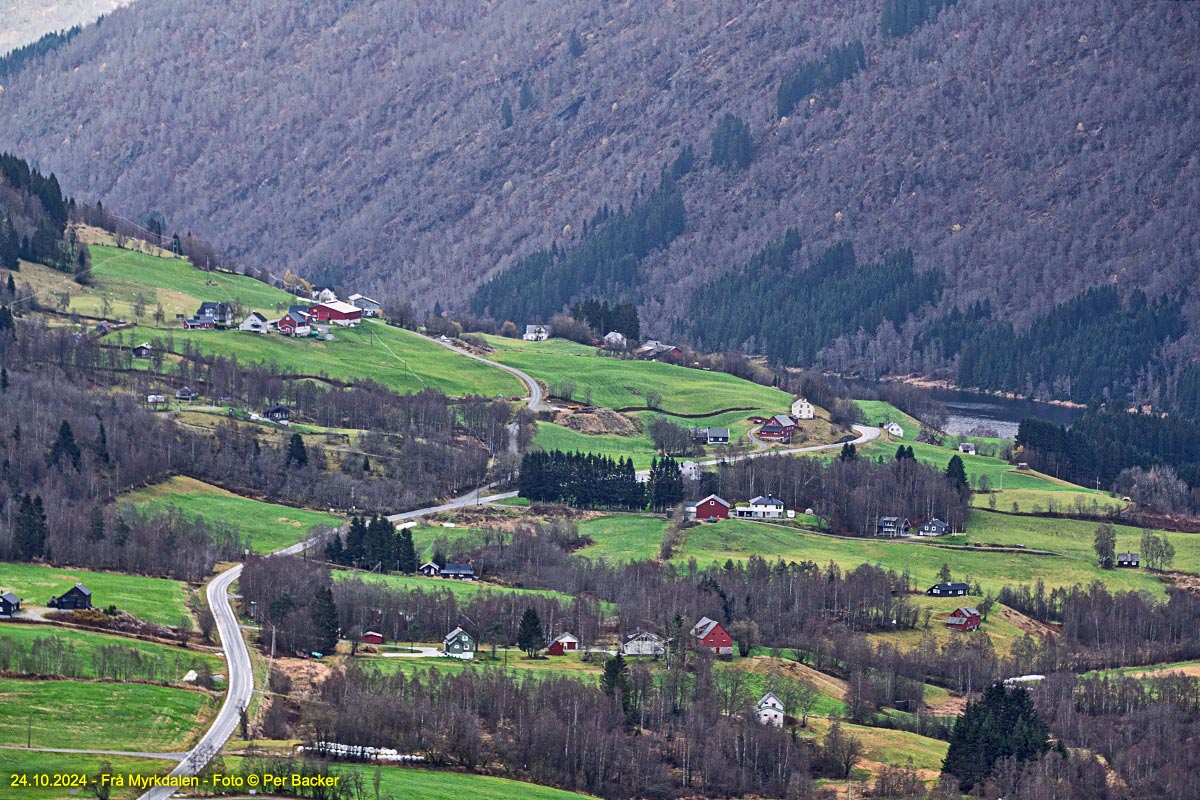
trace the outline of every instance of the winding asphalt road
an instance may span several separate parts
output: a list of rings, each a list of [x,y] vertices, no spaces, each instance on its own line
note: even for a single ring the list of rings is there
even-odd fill
[[[210,728],[196,745],[170,773],[174,776],[196,775],[232,736],[238,726],[241,710],[248,707],[253,690],[253,674],[247,648],[229,600],[229,586],[241,575],[242,565],[238,564],[213,579],[207,586],[206,594],[226,657],[229,682],[224,702]],[[394,514],[387,518],[395,522],[475,505],[491,503],[518,496],[515,491],[483,495],[493,484],[489,484],[440,505]],[[531,376],[519,369],[495,362],[444,342],[437,343],[457,353],[508,372],[521,380],[529,392],[528,407],[535,412],[556,409],[543,401],[544,394],[539,383]],[[776,454],[791,454],[839,448],[845,443],[838,443],[765,451],[699,462],[704,465],[758,458]],[[853,425],[859,436],[851,442],[858,445],[879,438],[879,428]],[[167,800],[174,791],[171,787],[156,787],[142,795],[140,800]],[[309,543],[305,540],[271,555],[299,554]],[[638,475],[648,475],[648,470],[642,470]]]

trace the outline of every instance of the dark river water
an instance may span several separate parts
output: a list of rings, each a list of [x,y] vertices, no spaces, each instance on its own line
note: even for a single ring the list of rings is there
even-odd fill
[[[994,429],[1000,437],[1015,438],[1020,420],[1032,417],[1069,427],[1085,410],[1035,401],[997,397],[956,390],[935,388],[929,390],[931,396],[943,403],[949,413],[945,432],[951,435],[965,434],[972,429],[980,426]]]

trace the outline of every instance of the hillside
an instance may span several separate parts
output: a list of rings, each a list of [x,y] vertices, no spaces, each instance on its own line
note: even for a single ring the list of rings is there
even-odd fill
[[[571,288],[638,299],[647,335],[686,337],[712,348],[745,346],[785,360],[875,373],[935,369],[973,385],[1078,399],[1114,387],[1119,394],[1170,402],[1170,383],[1195,346],[1184,324],[1196,316],[1195,299],[1179,304],[1179,292],[1195,280],[1196,231],[1189,218],[1200,199],[1195,58],[1200,9],[1189,3],[1154,3],[1133,14],[1115,0],[1085,5],[1033,0],[1000,5],[962,0],[902,36],[881,33],[882,2],[753,3],[721,8],[640,2],[608,7],[579,2],[409,8],[391,0],[322,1],[282,14],[225,0],[204,4],[166,0],[119,10],[12,78],[0,96],[0,143],[57,172],[65,190],[141,218],[151,212],[230,248],[249,266],[295,271],[385,297],[464,309],[479,283],[547,247],[577,248],[610,210],[629,209],[652,195],[664,165],[676,164],[685,225],[635,251],[605,282]],[[1054,307],[1100,285],[1115,285],[1118,305],[1172,299],[1161,330],[1114,315],[1112,323],[1137,345],[1115,355],[1096,385],[1074,383],[1099,365],[1081,353],[1056,364],[1035,340],[1017,339],[1008,372],[975,370],[973,360],[1057,313]],[[688,306],[700,289],[743,314],[762,292],[752,280],[712,281],[741,269],[791,227],[799,237],[780,262],[751,265],[749,275],[796,295],[788,317],[814,307],[825,320],[850,295],[866,310],[806,331],[796,346],[773,344],[779,321],[679,324],[713,309]],[[879,281],[849,279],[826,298],[805,282],[805,268],[842,240],[855,248],[849,269],[912,288],[901,296],[859,292]],[[715,166],[712,134],[726,113],[744,121],[749,139],[724,126]],[[1062,336],[1078,351],[1096,338],[1082,320]],[[816,82],[797,79],[811,63],[829,64]],[[986,302],[966,323],[943,315]],[[911,249],[911,265],[888,257]],[[1061,317],[1090,319],[1084,308]]]
[[[0,55],[34,41],[45,34],[93,22],[100,16],[122,5],[128,4],[132,0],[3,0],[0,4],[0,18],[5,21],[0,33]]]

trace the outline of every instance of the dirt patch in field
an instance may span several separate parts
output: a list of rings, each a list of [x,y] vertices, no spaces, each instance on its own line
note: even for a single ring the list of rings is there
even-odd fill
[[[639,432],[633,420],[610,409],[604,408],[589,408],[585,410],[565,410],[554,413],[553,422],[578,432],[591,435],[602,434],[625,436],[634,436]]]
[[[939,716],[957,716],[963,714],[968,700],[964,697],[954,696],[947,696],[932,702],[926,702],[926,708],[932,715]]]
[[[1200,677],[1200,663],[1194,663],[1190,664],[1185,664],[1173,667],[1157,668],[1152,668],[1142,671],[1126,673],[1126,677],[1139,678],[1145,678],[1164,677],[1168,675],[1181,674],[1191,677]]]
[[[276,658],[274,668],[284,673],[292,681],[292,689],[289,697],[296,698],[315,697],[317,693],[317,688],[329,675],[332,671],[332,667],[328,663],[319,660],[295,658]]]
[[[1059,626],[1041,622],[1031,618],[1007,606],[996,604],[991,613],[1010,623],[1025,633],[1035,636],[1057,635],[1060,631]]]
[[[798,680],[803,680],[813,685],[823,694],[844,700],[847,692],[847,685],[845,681],[826,674],[799,662],[767,656],[756,656],[734,662],[734,666],[749,672],[765,674],[779,675]]]

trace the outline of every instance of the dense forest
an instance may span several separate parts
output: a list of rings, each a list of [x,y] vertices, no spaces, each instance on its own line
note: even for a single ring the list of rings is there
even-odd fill
[[[75,205],[74,200],[64,196],[55,174],[44,175],[21,158],[0,152],[0,267],[10,270],[19,269],[19,259],[42,263],[62,270],[85,273],[90,263],[87,247],[68,236],[67,225]]]
[[[852,244],[843,242],[828,249],[805,271],[792,268],[792,258],[802,244],[798,232],[789,229],[782,239],[754,255],[743,270],[723,276],[697,289],[690,298],[688,317],[679,323],[679,330],[707,351],[734,349],[765,353],[772,362],[789,365],[814,363],[818,352],[839,338],[864,330],[874,330],[886,321],[898,327],[924,304],[937,302],[944,279],[937,271],[916,272],[911,251],[890,253],[879,264],[859,265]]]
[[[576,299],[637,300],[646,335],[666,339],[693,311],[690,298],[795,227],[804,237],[794,263],[811,264],[837,242],[852,242],[861,264],[886,266],[888,253],[911,250],[918,275],[941,275],[941,299],[901,319],[848,321],[814,363],[866,374],[921,371],[1066,398],[1103,394],[1170,405],[1181,368],[1197,355],[1194,331],[1180,336],[1175,316],[1192,326],[1198,300],[1180,294],[1194,279],[1197,139],[1194,53],[1200,10],[1192,3],[1156,3],[1131,14],[1121,2],[895,0],[839,3],[826,0],[720,7],[501,1],[472,12],[386,0],[318,1],[280,15],[259,3],[165,1],[117,11],[58,46],[24,60],[0,93],[0,146],[30,154],[76,197],[102,198],[131,219],[196,220],[197,230],[256,269],[340,278],[382,299],[465,311],[480,284],[497,277],[494,315],[554,314]],[[1141,302],[1170,312],[1149,359],[1129,372],[1145,352],[1144,329],[1111,316],[1106,328],[1122,351],[1095,379],[1080,354],[1050,366],[1018,352],[985,369],[913,344],[938,319],[984,306],[976,348],[1039,347],[1058,308],[1097,286],[1113,286],[1126,312]],[[513,276],[550,277],[545,286],[505,275],[534,254],[557,253],[556,264],[589,246],[597,209],[635,209],[655,193],[661,166],[687,154],[690,169],[675,182],[687,223],[679,232],[657,239],[636,264],[606,261],[601,275],[574,277],[537,258]],[[714,300],[747,317],[774,303],[735,291]],[[1077,325],[1068,330],[1071,348],[1082,347],[1099,325]],[[230,117],[228,97],[243,98]],[[523,290],[540,305],[518,303]],[[795,279],[780,290],[805,291]]]
[[[1141,478],[1143,491],[1149,493],[1150,487],[1147,471],[1162,466],[1155,474],[1164,481],[1184,484],[1178,492],[1165,484],[1157,488],[1162,491],[1171,491],[1182,496],[1173,501],[1165,497],[1150,505],[1157,510],[1170,513],[1196,508],[1197,496],[1188,497],[1190,490],[1200,490],[1200,420],[1174,415],[1160,415],[1091,409],[1068,429],[1040,420],[1024,420],[1019,427],[1016,443],[1025,450],[1020,458],[1035,468],[1082,485],[1119,486],[1125,494]],[[1138,502],[1148,502],[1148,496]]]

